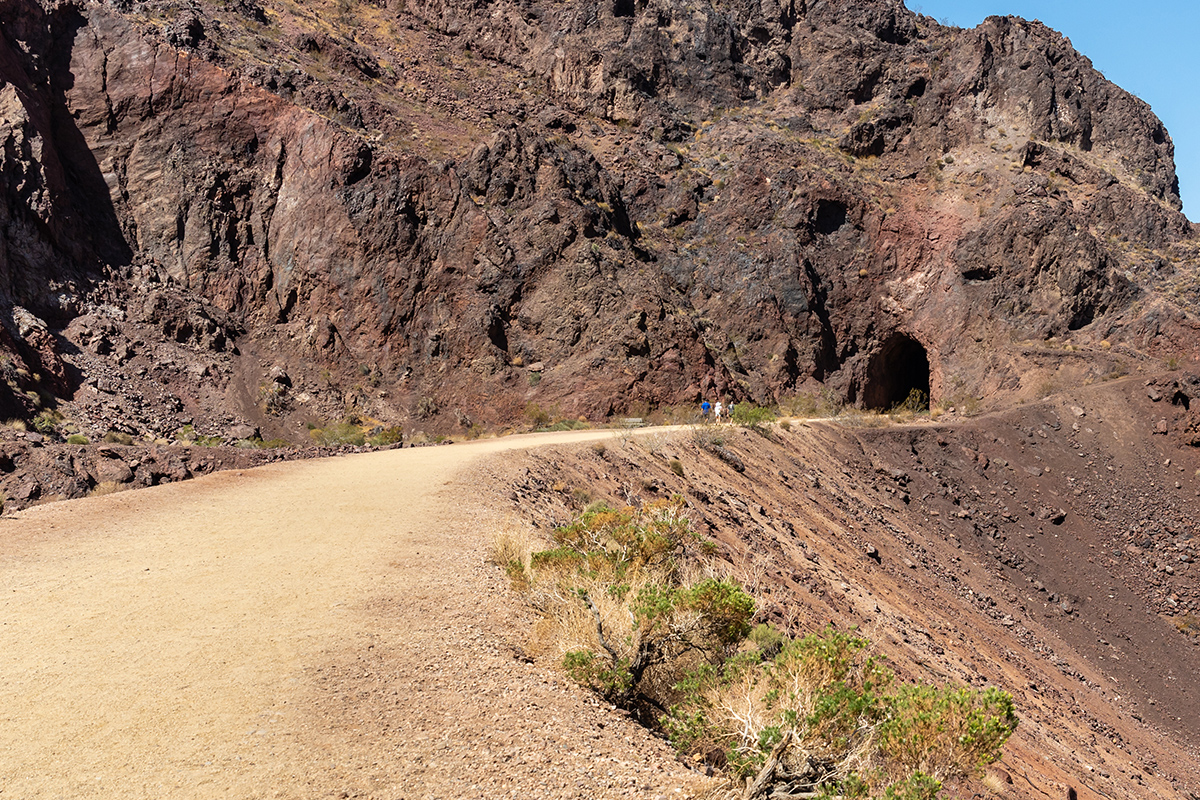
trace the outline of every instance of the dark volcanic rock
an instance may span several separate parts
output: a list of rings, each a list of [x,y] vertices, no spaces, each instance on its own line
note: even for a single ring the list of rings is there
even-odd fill
[[[896,404],[914,388],[942,401],[1036,393],[1050,372],[1077,381],[1119,370],[1121,358],[1190,354],[1195,331],[1195,237],[1179,209],[1170,138],[1146,105],[1105,80],[1062,36],[1037,23],[994,16],[974,30],[947,29],[891,0],[805,4],[612,4],[411,2],[391,10],[391,34],[337,35],[277,4],[191,5],[185,13],[155,2],[84,6],[5,0],[0,56],[0,192],[0,309],[15,370],[0,392],[10,416],[32,418],[40,391],[72,403],[67,414],[97,435],[114,426],[165,437],[189,421],[219,432],[241,418],[271,436],[296,437],[304,424],[352,412],[411,428],[453,430],[463,418],[488,427],[515,421],[529,404],[595,419],[715,396],[766,403],[822,384],[838,399],[875,406]],[[1051,339],[1117,348],[1086,365],[1012,345]],[[284,366],[295,384],[281,391],[264,376],[269,365]],[[20,325],[17,306],[44,324]],[[168,25],[144,24],[160,10]],[[532,378],[524,364],[548,364]]]

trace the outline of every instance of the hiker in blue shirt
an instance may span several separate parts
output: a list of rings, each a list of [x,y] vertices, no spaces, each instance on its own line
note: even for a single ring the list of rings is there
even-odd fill
[[[709,417],[709,414],[711,407],[710,403],[705,399],[701,404],[701,411],[702,421],[707,422]]]

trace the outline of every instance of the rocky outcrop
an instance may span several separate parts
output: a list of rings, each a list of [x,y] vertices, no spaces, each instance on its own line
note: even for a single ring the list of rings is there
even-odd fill
[[[4,136],[3,309],[21,307],[47,322],[38,342],[9,326],[13,356],[79,419],[111,420],[123,408],[125,427],[162,436],[191,419],[226,426],[246,419],[269,435],[296,436],[304,424],[355,411],[391,423],[441,430],[512,422],[531,403],[591,419],[719,395],[762,402],[822,386],[848,401],[887,404],[912,387],[943,398],[1032,391],[1042,376],[1012,342],[1070,338],[1073,347],[1123,347],[1161,359],[1172,335],[1196,325],[1194,233],[1179,209],[1170,138],[1146,105],[1106,81],[1055,31],[1014,18],[991,18],[975,30],[946,29],[890,0],[856,4],[852,15],[840,3],[502,3],[410,2],[378,11],[381,27],[323,29],[275,4],[214,8],[198,2],[182,15],[156,3],[76,5],[7,0],[0,68]],[[9,404],[18,416],[36,413],[31,383],[15,376]],[[267,374],[277,365],[294,379],[284,401]],[[882,387],[878,377],[900,369],[921,372]],[[106,374],[114,391],[93,393]]]
[[[352,446],[261,449],[237,445],[232,435],[209,446],[180,442],[158,444],[141,442],[86,444],[61,443],[38,433],[5,429],[0,435],[0,511],[12,512],[37,504],[173,483],[222,470],[247,469],[281,461],[326,457],[364,451],[369,448]]]

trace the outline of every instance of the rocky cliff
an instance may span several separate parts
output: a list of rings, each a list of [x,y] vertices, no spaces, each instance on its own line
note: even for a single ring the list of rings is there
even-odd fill
[[[1015,18],[991,18],[975,30],[948,29],[893,2],[458,2],[322,3],[3,2],[0,59],[3,152],[0,266],[9,417],[57,404],[85,430],[165,436],[190,421],[217,431],[246,422],[270,435],[302,436],[302,425],[352,413],[415,430],[509,424],[531,403],[593,420],[716,396],[767,402],[819,388],[855,403],[887,407],[917,387],[944,401],[1030,396],[1048,383],[1100,379],[1143,359],[1196,359],[1196,237],[1179,204],[1170,137],[1146,105],[1105,80],[1058,32]],[[1049,343],[1084,356],[1048,364],[1029,355]]]

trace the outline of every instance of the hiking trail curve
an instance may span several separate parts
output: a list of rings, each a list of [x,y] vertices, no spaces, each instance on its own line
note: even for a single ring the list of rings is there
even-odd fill
[[[0,521],[0,798],[619,797],[686,797],[697,776],[675,761],[669,747],[547,667],[522,657],[519,643],[528,621],[496,570],[485,563],[488,544],[501,519],[487,502],[488,470],[508,450],[612,437],[610,430],[500,438],[445,447],[395,450],[221,473],[151,489],[39,506]]]

